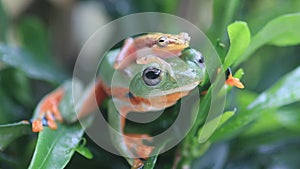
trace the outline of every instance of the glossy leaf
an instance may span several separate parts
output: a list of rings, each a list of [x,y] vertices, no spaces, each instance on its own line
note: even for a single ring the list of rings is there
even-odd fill
[[[67,77],[60,71],[52,65],[48,65],[47,61],[41,60],[37,58],[31,54],[19,48],[6,45],[0,45],[0,61],[7,65],[17,68],[23,71],[28,77],[36,79],[39,79],[52,82],[60,82],[64,79]]]
[[[31,127],[28,122],[23,121],[22,122],[9,124],[4,125],[0,125],[0,136],[1,134],[0,141],[0,150],[4,150],[9,143],[23,135],[30,134],[31,132]]]
[[[246,22],[242,22],[240,21],[229,25],[227,29],[228,29],[228,33],[230,41],[230,47],[225,59],[224,64],[224,69],[226,69],[232,64],[242,55],[249,45],[251,40],[250,41],[251,37],[250,31],[248,27]]]
[[[93,157],[93,155],[90,150],[86,147],[85,148],[86,144],[86,139],[84,138],[82,138],[82,143],[77,146],[75,150],[77,151],[75,152],[77,152],[88,159],[92,159]]]
[[[299,67],[282,78],[270,88],[261,94],[248,106],[248,110],[241,112],[235,116],[234,116],[226,123],[222,127],[216,131],[210,139],[213,141],[231,137],[242,131],[242,129],[258,118],[263,112],[268,111],[273,111],[277,108],[300,100],[300,67]]]
[[[235,114],[236,110],[232,110],[234,111],[228,111],[223,113],[220,121],[218,125],[218,127],[220,127],[226,122]]]
[[[225,112],[221,115],[213,119],[205,124],[205,125],[209,125],[208,126],[217,124],[217,131],[220,126],[221,126],[232,117],[235,113],[235,111],[228,111],[226,112]],[[204,138],[201,138],[201,133],[203,132],[203,128],[202,128],[198,131],[198,135],[200,136],[199,139],[198,137],[199,143],[204,143],[202,142],[204,141],[200,140]]]
[[[59,124],[57,130],[51,130],[50,128],[46,128],[41,132],[39,133],[38,140],[34,154],[31,162],[29,167],[30,169],[57,168],[64,168],[70,160],[75,151],[75,150],[79,143],[84,132],[84,128],[78,123],[71,125],[67,125]]]
[[[300,87],[299,89],[300,83],[300,67],[299,67],[294,70],[282,78],[274,85],[271,88],[264,92],[260,94],[252,104],[250,104],[248,108],[253,110],[254,109],[261,109],[259,110],[266,109],[272,109],[280,107],[300,100]]]
[[[93,155],[89,149],[81,145],[80,145],[75,149],[76,151],[77,152],[83,156],[88,159],[92,159],[93,157]]]
[[[248,49],[246,51],[236,62],[235,65],[237,65],[244,61],[258,49],[264,45],[268,44],[278,46],[288,46],[300,44],[300,33],[298,29],[300,26],[300,13],[297,13],[293,14],[289,14],[278,17],[272,20],[265,25],[252,39]]]

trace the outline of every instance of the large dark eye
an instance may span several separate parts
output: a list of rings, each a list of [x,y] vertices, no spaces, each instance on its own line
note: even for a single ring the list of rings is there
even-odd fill
[[[203,65],[204,63],[204,58],[201,53],[198,53],[195,58],[196,63],[200,65]]]
[[[168,43],[168,38],[164,36],[163,36],[159,38],[157,42],[157,45],[161,47],[163,47],[167,46],[169,42]]]
[[[143,79],[146,84],[150,86],[154,86],[160,83],[161,79],[160,77],[161,71],[162,70],[153,67],[150,67],[146,68],[143,72]]]

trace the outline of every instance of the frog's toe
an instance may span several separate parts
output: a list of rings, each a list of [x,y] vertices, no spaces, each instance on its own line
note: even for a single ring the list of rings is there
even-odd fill
[[[54,114],[49,111],[45,113],[41,113],[41,114],[40,118],[32,120],[31,121],[32,127],[32,131],[35,132],[40,132],[42,131],[44,126],[47,126],[53,130],[56,130],[57,128],[56,119],[54,115]]]
[[[55,121],[48,121],[48,124],[49,128],[53,129],[51,130],[56,130],[57,129],[57,125]]]
[[[142,169],[144,166],[144,162],[141,161],[143,160],[138,159],[134,159],[133,165],[132,165],[131,169]]]
[[[32,123],[32,131],[35,132],[39,132],[43,130],[43,123],[41,119],[36,119],[38,120],[33,120]]]
[[[55,118],[54,113],[52,113],[48,111],[46,114],[45,119],[46,117],[47,124],[49,127],[50,128],[54,130],[58,129],[57,128],[57,125],[55,121]]]

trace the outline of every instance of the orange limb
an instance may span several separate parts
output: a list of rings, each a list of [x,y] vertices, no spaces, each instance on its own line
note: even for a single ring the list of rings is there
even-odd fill
[[[133,38],[129,38],[125,40],[125,43],[121,50],[117,56],[117,57],[115,61],[114,68],[117,69],[123,69],[136,59],[136,55],[134,53],[137,49],[135,47],[134,40]]]
[[[62,89],[58,89],[52,93],[44,98],[41,104],[39,113],[38,118],[33,120],[32,123],[32,131],[35,132],[39,132],[43,130],[43,126],[49,125],[48,126],[52,129],[57,129],[57,126],[55,120],[57,120],[61,122],[63,121],[63,119],[60,112],[58,108],[58,106],[64,94],[64,90]]]
[[[82,106],[78,115],[78,118],[80,118],[84,117],[89,114],[93,112],[98,106],[99,105],[101,105],[105,98],[109,95],[109,91],[110,89],[100,80],[98,80],[95,85],[90,92],[88,96],[85,100]]]
[[[43,130],[43,126],[42,121],[38,119],[39,120],[34,120],[32,123],[32,131],[35,132],[39,132]]]
[[[131,169],[139,169],[143,168],[144,164],[140,159],[136,158],[135,158],[132,166]]]
[[[129,150],[134,150],[135,155],[139,157],[140,158],[147,159],[150,155],[154,148],[153,146],[144,145],[143,141],[147,141],[151,142],[153,139],[152,137],[146,134],[125,134],[125,142]]]
[[[139,158],[134,158],[134,163],[133,161],[132,169],[138,169],[143,167],[144,166],[144,162],[140,159],[147,159],[151,154],[154,148],[153,146],[149,146],[144,144],[143,141],[147,141],[151,142],[153,139],[152,137],[146,134],[125,134],[124,132],[126,120],[126,115],[127,115],[129,111],[126,110],[126,113],[125,110],[127,108],[123,107],[125,108],[121,110],[124,112],[120,115],[121,117],[121,130],[123,133],[125,144],[130,152],[134,155],[138,157]]]

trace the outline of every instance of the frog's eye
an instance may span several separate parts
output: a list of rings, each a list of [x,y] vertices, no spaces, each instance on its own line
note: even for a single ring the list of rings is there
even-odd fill
[[[161,70],[153,67],[150,67],[146,68],[143,72],[143,81],[149,86],[154,86],[160,83],[161,79]]]
[[[195,58],[195,61],[198,65],[203,66],[204,62],[204,58],[201,53],[198,53]]]
[[[157,41],[157,45],[160,47],[166,47],[167,46],[169,42],[167,37],[164,36],[160,37]]]

